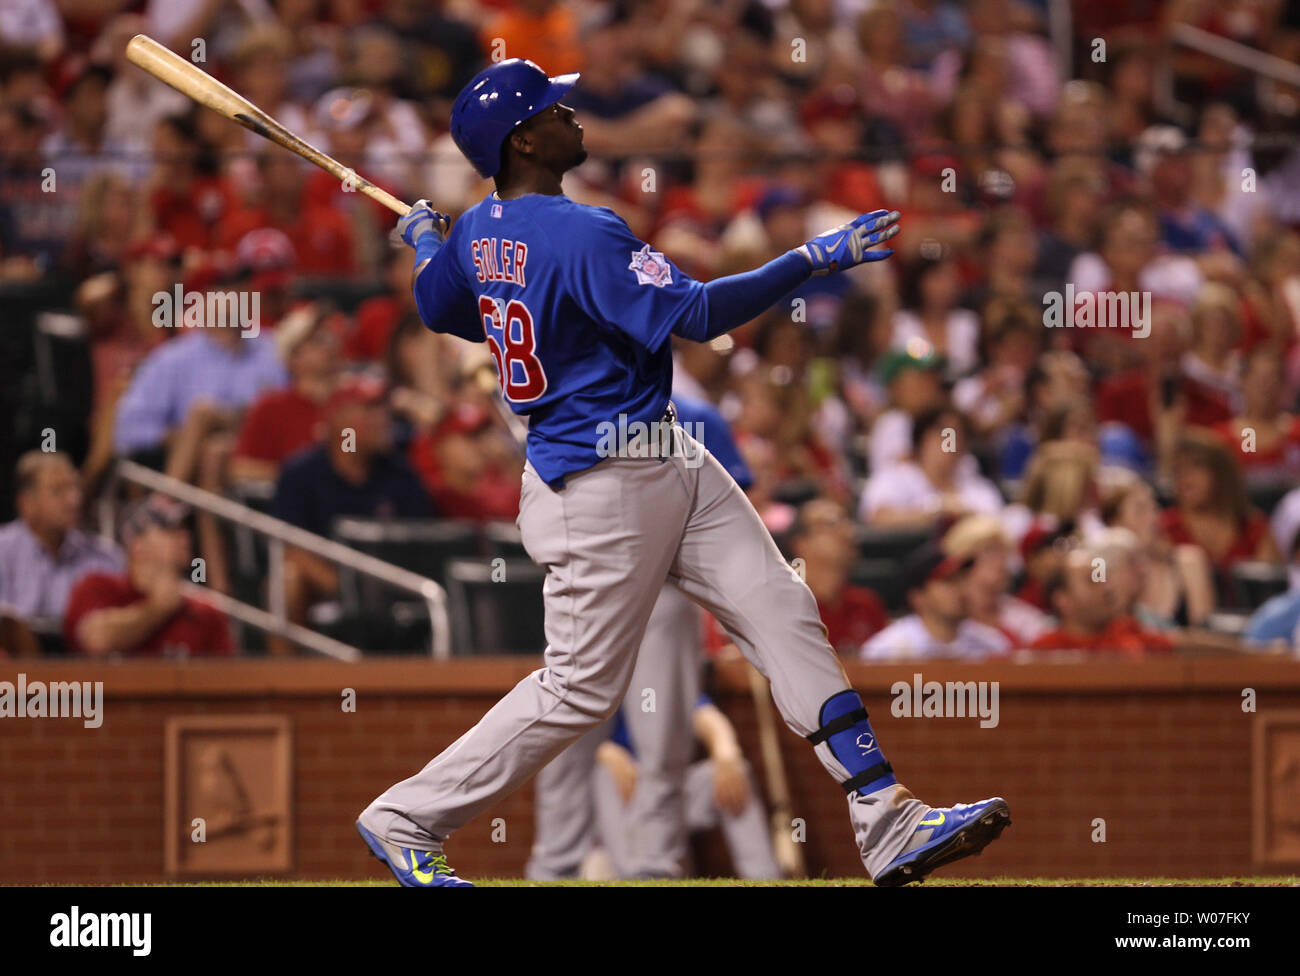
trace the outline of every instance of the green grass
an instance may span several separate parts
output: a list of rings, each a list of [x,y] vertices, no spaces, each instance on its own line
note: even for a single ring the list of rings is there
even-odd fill
[[[1300,885],[1300,876],[1189,879],[1181,878],[1124,878],[1058,879],[1049,878],[929,879],[921,887],[1113,887],[1201,887],[1264,886],[1283,887]],[[681,880],[621,881],[597,882],[568,881],[541,883],[518,879],[472,879],[478,887],[698,887],[873,887],[867,878],[812,879],[797,881],[746,881],[722,878],[698,878]],[[388,880],[360,880],[280,881],[272,879],[186,883],[167,883],[155,885],[124,885],[130,887],[387,887],[396,884]]]

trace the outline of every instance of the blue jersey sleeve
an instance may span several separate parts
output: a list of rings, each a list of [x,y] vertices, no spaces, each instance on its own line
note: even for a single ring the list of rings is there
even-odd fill
[[[585,219],[570,226],[572,237],[553,242],[570,253],[571,296],[589,317],[611,329],[623,333],[650,353],[657,353],[671,332],[684,335],[703,332],[707,309],[703,286],[678,269],[662,254],[637,238],[619,216],[607,208],[583,208]]]
[[[485,342],[485,333],[479,316],[476,293],[471,289],[456,255],[460,254],[462,221],[458,221],[451,231],[447,240],[417,274],[414,281],[414,295],[418,312],[425,324],[435,332],[451,334],[471,342]]]

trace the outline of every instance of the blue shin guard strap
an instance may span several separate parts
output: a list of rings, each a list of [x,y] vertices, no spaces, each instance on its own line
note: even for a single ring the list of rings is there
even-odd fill
[[[864,707],[859,707],[832,720],[810,735],[806,737],[814,746],[828,740],[833,735],[851,728],[859,721],[867,721],[868,713]]]
[[[848,771],[850,778],[842,783],[847,793],[858,792],[866,795],[897,783],[892,770],[879,747],[859,695],[850,689],[830,697],[821,708],[819,718],[820,728],[806,738],[815,745],[825,742],[833,755]]]
[[[891,764],[886,761],[869,768],[858,774],[842,784],[846,793],[851,793],[878,780],[884,780],[887,776],[890,782],[877,785],[874,789],[878,789],[897,781],[892,775],[893,768]],[[872,789],[865,792],[873,792]]]

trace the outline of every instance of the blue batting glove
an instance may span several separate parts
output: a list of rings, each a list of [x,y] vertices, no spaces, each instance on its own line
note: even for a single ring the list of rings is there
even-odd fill
[[[891,249],[867,250],[872,246],[882,243],[896,236],[900,229],[898,222],[900,215],[897,211],[878,210],[858,217],[851,221],[821,235],[795,249],[811,263],[814,276],[844,270],[866,262],[883,260],[894,254]]]
[[[441,244],[450,221],[446,215],[434,210],[426,199],[416,202],[406,216],[401,217],[396,227],[405,244],[420,251],[420,240],[430,234],[434,235],[434,242],[425,242]]]

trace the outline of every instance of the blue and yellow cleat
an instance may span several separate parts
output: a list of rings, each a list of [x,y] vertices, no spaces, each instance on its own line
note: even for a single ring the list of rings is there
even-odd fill
[[[965,857],[977,855],[1011,823],[1008,805],[1004,799],[995,797],[972,804],[958,804],[950,808],[933,808],[918,824],[910,847],[888,864],[873,880],[876,885],[890,887],[921,881],[934,869]]]
[[[382,840],[362,825],[359,819],[356,824],[357,829],[373,855],[389,868],[402,886],[411,887],[473,887],[472,883],[457,877],[441,851],[421,851],[397,846]]]

